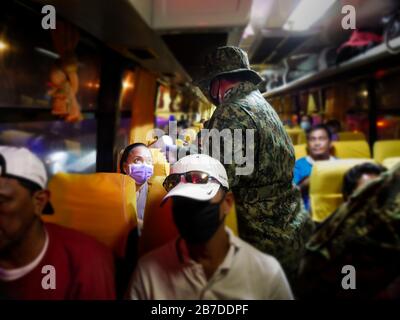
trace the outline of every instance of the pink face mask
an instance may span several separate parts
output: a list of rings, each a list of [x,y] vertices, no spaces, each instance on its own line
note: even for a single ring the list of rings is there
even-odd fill
[[[140,185],[146,182],[153,174],[153,165],[149,165],[145,163],[141,163],[139,164],[130,164],[129,167],[129,176],[131,176],[136,182],[136,183]]]
[[[217,79],[213,80],[210,86],[210,95],[213,100],[213,102],[217,105],[221,104],[222,102],[226,92],[233,87],[238,83],[240,82],[236,81],[232,81],[224,79],[220,79],[216,78]]]

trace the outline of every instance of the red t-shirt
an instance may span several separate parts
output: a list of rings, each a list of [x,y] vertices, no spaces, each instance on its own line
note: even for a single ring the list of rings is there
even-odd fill
[[[48,233],[49,241],[47,250],[41,262],[30,272],[21,278],[14,281],[0,281],[0,299],[37,300],[64,300],[115,299],[114,261],[111,252],[105,247],[94,239],[77,231],[63,227],[54,224],[46,223],[45,226]],[[42,283],[43,278],[50,275],[49,270],[42,274],[42,268],[47,265],[53,266],[55,273],[54,281],[55,289],[44,289]],[[44,281],[46,284],[51,282]]]

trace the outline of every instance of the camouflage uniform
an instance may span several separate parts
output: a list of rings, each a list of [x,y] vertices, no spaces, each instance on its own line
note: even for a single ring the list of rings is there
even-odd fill
[[[364,187],[354,193],[349,200],[345,203],[326,221],[320,227],[307,245],[307,251],[300,270],[300,297],[307,298],[313,297],[326,298],[393,298],[400,299],[400,164],[391,170],[381,175],[379,179],[372,181]],[[342,280],[347,273],[342,274],[342,268],[346,265],[351,265],[355,267],[356,290],[344,290],[342,286]]]
[[[254,129],[254,144],[248,146],[254,150],[254,171],[248,175],[236,175],[236,164],[225,164],[224,159],[224,145],[221,140],[220,160],[226,168],[230,185],[235,197],[237,217],[240,237],[264,252],[275,256],[281,263],[289,278],[292,279],[297,270],[305,244],[312,232],[313,225],[308,214],[302,205],[300,192],[292,183],[295,158],[292,143],[275,111],[258,91],[253,74],[246,80],[226,92],[222,104],[216,109],[209,122],[208,129],[215,129],[220,130],[229,129],[233,135],[233,129],[241,129],[243,138],[245,129]],[[218,57],[214,59],[223,63],[225,68],[218,68],[218,64],[210,58],[210,68],[217,68],[217,72],[227,73],[226,70],[249,68],[247,57],[244,53],[240,51],[240,57],[243,61],[236,61],[238,55],[222,48]],[[207,81],[202,81],[199,86],[208,97],[208,88]],[[234,149],[233,154],[240,152],[245,155],[245,144],[239,149]],[[237,64],[242,64],[243,68],[238,68]],[[234,67],[228,64],[233,61]]]

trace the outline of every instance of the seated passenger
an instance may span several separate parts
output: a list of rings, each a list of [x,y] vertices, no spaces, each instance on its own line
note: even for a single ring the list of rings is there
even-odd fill
[[[147,181],[152,177],[154,168],[151,153],[147,146],[142,143],[134,143],[125,148],[120,160],[120,169],[121,173],[128,175],[134,179],[136,185],[137,215],[139,230],[142,228],[146,203],[148,192],[148,185]]]
[[[378,164],[377,164],[367,162],[356,166],[347,171],[343,179],[343,185],[342,192],[344,201],[347,201],[354,191],[358,190],[360,188],[368,182],[380,176],[380,174],[386,171],[386,168]]]
[[[171,173],[164,182],[164,187],[168,192],[163,201],[171,197],[174,221],[180,234],[180,237],[149,253],[140,259],[133,275],[128,295],[129,299],[292,299],[292,293],[282,268],[275,258],[259,251],[234,235],[230,229],[226,227],[224,221],[233,204],[233,195],[229,190],[227,175],[222,163],[204,154],[197,154],[184,157],[171,167]]]
[[[332,145],[331,134],[327,127],[324,125],[316,125],[307,132],[307,148],[308,156],[298,159],[295,164],[294,171],[294,182],[301,190],[304,203],[306,209],[310,211],[309,190],[309,184],[312,167],[315,161],[334,160],[335,158],[330,154]]]
[[[48,223],[43,223],[40,216],[43,213],[51,214],[53,210],[49,202],[50,194],[46,189],[47,177],[43,163],[27,149],[11,147],[0,146],[0,299],[16,299],[20,300],[41,299],[49,300],[80,299],[115,299],[114,264],[111,252],[95,240],[88,236],[67,228]]]
[[[311,128],[313,124],[313,120],[311,116],[309,115],[303,115],[302,117],[301,115],[300,126],[306,133],[310,128]]]

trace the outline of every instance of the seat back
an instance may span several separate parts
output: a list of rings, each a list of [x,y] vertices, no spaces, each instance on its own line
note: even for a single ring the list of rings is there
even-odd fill
[[[365,135],[361,132],[343,131],[344,132],[339,132],[338,135],[339,141],[351,141],[364,140],[366,141]]]
[[[337,157],[342,159],[357,158],[370,158],[371,156],[370,150],[369,146],[367,142],[362,140],[358,140],[354,141],[333,141],[333,155]],[[298,145],[294,145],[295,154],[296,160],[303,157],[307,155],[307,144],[300,144]]]
[[[391,169],[400,162],[400,157],[393,157],[389,158],[386,158],[382,163],[383,166],[390,170]]]
[[[303,129],[299,128],[287,128],[286,131],[291,139],[294,146],[301,143],[304,143],[303,139],[304,133]]]
[[[298,139],[297,143],[300,144],[306,144],[307,142],[307,138],[305,132],[303,130],[299,133],[298,138]]]
[[[144,216],[143,227],[139,241],[139,257],[150,251],[162,245],[175,237],[178,233],[173,221],[171,205],[170,201],[168,201],[161,207],[161,202],[166,193],[166,192],[162,184],[166,176],[154,176],[148,182],[149,186],[145,210]]]
[[[400,140],[384,140],[380,141],[376,141],[373,147],[374,158],[376,162],[381,163],[387,158],[398,157],[400,157]]]
[[[369,146],[367,142],[362,140],[355,141],[333,141],[333,153],[336,157],[341,159],[360,158],[364,159],[367,158],[371,158],[371,154]]]
[[[310,178],[310,201],[313,221],[321,222],[334,212],[343,201],[342,192],[343,179],[344,175],[348,170],[356,165],[367,162],[373,162],[372,159],[341,159],[333,161],[318,161],[314,163]]]
[[[156,176],[165,176],[169,175],[170,167],[170,165],[167,161],[164,154],[162,153],[160,149],[156,148],[150,148],[150,153],[151,151],[154,167],[154,171],[153,175]]]
[[[117,257],[124,257],[126,242],[129,233],[136,225],[136,203],[135,184],[133,179],[128,176],[116,173],[74,174],[60,173],[52,177],[49,183],[49,189],[51,193],[51,202],[54,208],[55,213],[52,215],[43,215],[43,220],[47,222],[51,222],[77,230],[94,237],[108,247],[111,248]]]
[[[300,144],[298,145],[294,145],[295,156],[296,160],[297,160],[303,157],[307,156],[307,145],[305,144]]]

